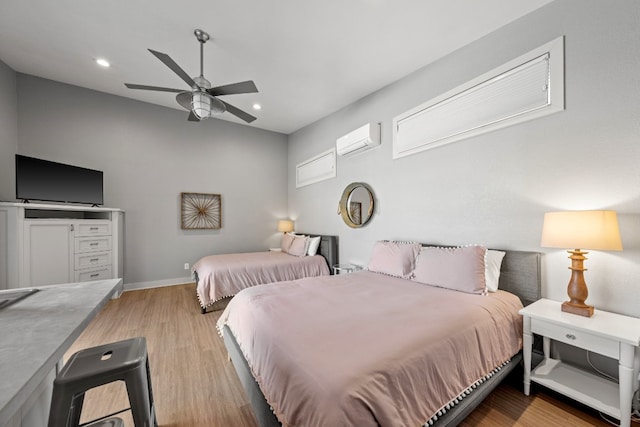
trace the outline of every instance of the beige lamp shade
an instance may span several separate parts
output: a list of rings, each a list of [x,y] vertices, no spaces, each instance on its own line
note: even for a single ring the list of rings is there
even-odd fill
[[[608,250],[621,251],[622,247],[616,212],[600,210],[601,211],[566,211],[545,213],[541,242],[542,247],[586,249],[595,250]]]
[[[279,220],[277,230],[284,233],[293,231],[294,229],[294,225],[292,221],[288,220]]]

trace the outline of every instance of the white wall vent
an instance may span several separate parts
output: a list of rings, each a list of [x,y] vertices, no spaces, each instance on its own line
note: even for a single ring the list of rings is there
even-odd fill
[[[368,123],[363,126],[337,139],[336,144],[336,148],[337,154],[341,156],[350,154],[354,154],[374,147],[380,144],[380,128],[379,124],[372,125]]]

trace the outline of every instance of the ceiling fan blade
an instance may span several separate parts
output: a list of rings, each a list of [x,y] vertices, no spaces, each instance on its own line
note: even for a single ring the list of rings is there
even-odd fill
[[[152,90],[153,91],[173,92],[176,93],[183,92],[183,90],[181,89],[177,89],[160,87],[134,84],[126,83],[125,82],[125,86],[130,89]]]
[[[199,122],[200,120],[195,114],[193,111],[190,111],[188,118],[188,121],[192,121]]]
[[[227,111],[248,123],[250,123],[255,120],[257,118],[253,116],[224,101],[220,100],[225,106]]]
[[[215,87],[207,90],[208,93],[214,96],[225,95],[237,94],[250,93],[255,93],[259,91],[253,81],[244,81],[242,82]]]
[[[198,86],[191,77],[166,54],[149,49],[149,51],[185,81],[189,86],[193,88]]]

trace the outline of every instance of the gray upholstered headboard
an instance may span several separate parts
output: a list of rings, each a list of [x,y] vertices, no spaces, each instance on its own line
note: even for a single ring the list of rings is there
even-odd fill
[[[506,254],[502,263],[499,284],[499,288],[519,296],[522,302],[525,306],[541,298],[541,253],[536,252],[505,250]]]
[[[326,235],[310,234],[298,232],[298,234],[303,234],[307,235],[311,237],[321,237],[320,245],[318,249],[318,254],[322,255],[326,260],[331,274],[333,274],[332,266],[339,263],[338,250],[338,236],[330,236]]]
[[[499,288],[517,295],[525,306],[541,298],[541,253],[536,252],[496,249],[506,253],[502,262],[499,283]],[[428,246],[451,247],[446,245],[423,244],[423,246]]]

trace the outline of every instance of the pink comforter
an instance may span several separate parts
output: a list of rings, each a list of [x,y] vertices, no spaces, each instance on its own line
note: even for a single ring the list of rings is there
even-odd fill
[[[518,312],[522,305],[516,296],[503,291],[486,295],[475,295],[433,287],[406,280],[364,271],[352,274],[299,280],[244,290],[230,302],[218,322],[219,331],[227,324],[235,337],[267,401],[284,426],[417,426],[423,424],[453,399],[518,352],[521,347],[522,320]]]
[[[192,267],[198,276],[197,293],[201,306],[205,307],[222,298],[233,296],[243,289],[261,284],[325,275],[329,275],[329,269],[325,258],[320,255],[299,257],[276,251],[269,252],[242,253],[211,255],[201,259]]]

